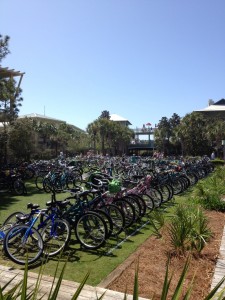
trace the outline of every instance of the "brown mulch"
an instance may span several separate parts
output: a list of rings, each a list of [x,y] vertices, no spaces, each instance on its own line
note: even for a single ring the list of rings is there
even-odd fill
[[[132,256],[130,263],[118,278],[117,278],[106,287],[109,289],[121,292],[127,291],[128,294],[133,294],[134,279],[135,269],[138,261],[139,268],[138,279],[138,286],[139,296],[150,299],[154,296],[154,300],[160,299],[166,271],[166,266],[168,258],[168,253],[171,253],[171,248],[166,237],[167,233],[165,231],[162,238],[158,239],[154,236],[149,237],[137,250]],[[225,214],[220,212],[211,211],[206,213],[213,236],[207,244],[199,257],[192,257],[190,263],[189,270],[184,283],[184,289],[189,285],[195,275],[193,288],[190,299],[201,300],[207,295],[210,290],[211,285],[217,259],[218,258],[222,235],[225,224]],[[169,269],[173,276],[170,289],[170,297],[175,289],[181,273],[185,264],[187,257],[176,256],[172,255]]]

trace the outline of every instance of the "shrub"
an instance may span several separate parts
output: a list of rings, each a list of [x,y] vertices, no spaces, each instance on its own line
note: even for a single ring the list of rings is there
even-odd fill
[[[210,210],[225,211],[225,202],[223,199],[223,195],[225,195],[225,168],[221,168],[216,169],[215,173],[211,176],[207,178],[202,181],[198,182],[193,193],[193,201],[198,203],[203,207],[206,209]]]
[[[216,158],[217,159],[211,160],[211,162],[215,167],[219,166],[218,167],[220,166],[224,166],[225,162],[224,160]]]
[[[175,253],[179,255],[184,254],[188,251],[200,253],[211,236],[212,234],[208,226],[208,222],[207,218],[203,213],[198,207],[179,205],[176,210],[174,215],[172,218],[171,222],[168,226],[168,231],[170,239],[170,243]]]

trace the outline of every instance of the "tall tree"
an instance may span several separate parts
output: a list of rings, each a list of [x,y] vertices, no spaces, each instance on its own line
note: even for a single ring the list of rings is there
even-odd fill
[[[207,136],[208,129],[208,119],[205,118],[202,114],[195,112],[192,113],[184,115],[186,116],[181,120],[181,122],[176,128],[177,133],[177,137],[182,141],[183,150],[185,155],[191,155],[195,156],[200,155],[204,155],[208,153],[210,148],[211,148],[211,142]]]
[[[10,125],[9,136],[9,147],[13,153],[13,157],[19,160],[24,160],[28,161],[30,158],[32,153],[34,153],[35,149],[34,150],[35,144],[34,140],[35,138],[33,125],[33,121],[28,118],[24,118],[26,119],[18,119],[15,121]]]
[[[105,110],[103,111],[102,112],[99,118],[100,119],[108,119],[109,120],[110,119],[110,115],[109,111]]]
[[[10,53],[9,48],[9,43],[10,37],[6,35],[7,36],[2,36],[0,33],[0,64],[2,60]]]
[[[4,78],[0,80],[0,120],[3,124],[4,130],[0,135],[0,139],[4,146],[4,163],[8,163],[7,162],[8,135],[7,128],[8,124],[12,123],[18,116],[19,108],[23,99],[21,96],[22,90],[16,87],[16,81],[12,78]],[[9,48],[9,36],[4,37],[0,34],[0,62],[10,53]]]
[[[171,125],[168,118],[166,117],[161,117],[163,118],[159,121],[157,129],[155,131],[155,143],[158,150],[162,152],[166,155],[168,154],[168,150],[169,140],[171,133]]]

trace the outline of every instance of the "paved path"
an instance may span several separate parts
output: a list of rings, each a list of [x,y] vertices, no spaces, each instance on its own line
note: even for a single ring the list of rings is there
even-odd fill
[[[119,292],[114,291],[99,287],[94,287],[87,285],[85,285],[80,294],[77,300],[95,300],[99,298],[103,293],[104,295],[103,300],[120,300],[124,299],[124,294]],[[6,283],[8,283],[10,279],[14,278],[12,282],[8,288],[12,287],[23,278],[23,271],[16,269],[0,265],[0,284],[2,288]],[[78,283],[66,280],[63,280],[60,289],[57,300],[70,300],[76,291],[79,286]],[[47,294],[41,299],[47,299],[50,290],[52,285],[53,278],[49,276],[42,276],[40,288],[40,296]],[[28,286],[30,291],[35,285],[37,280],[38,274],[30,272],[29,273]],[[132,300],[134,296],[130,295],[127,295],[127,300]],[[139,300],[145,300],[147,299],[139,297]]]
[[[103,294],[104,294],[103,300],[120,300],[124,299],[124,294],[116,291],[109,290],[104,287],[113,279],[119,275],[114,271],[103,281],[96,287],[85,285],[80,294],[77,300],[95,300]],[[212,290],[216,285],[225,275],[225,227],[223,233],[221,242],[219,259],[217,261],[211,286]],[[0,265],[0,284],[2,288],[10,279],[14,278],[12,282],[8,288],[11,288],[13,286],[23,278],[23,271],[9,267]],[[79,286],[79,283],[74,282],[66,280],[63,280],[60,289],[57,300],[70,300],[76,291]],[[42,277],[40,288],[40,295],[46,294],[46,296],[42,298],[47,300],[47,296],[51,288],[53,279],[51,276],[46,276],[46,275]],[[29,272],[28,286],[32,289],[36,283],[38,275],[32,272]],[[220,291],[225,290],[225,281],[219,290]],[[127,300],[133,300],[133,295],[127,295]],[[147,299],[139,297],[139,300],[147,300]],[[129,263],[129,258],[126,262]],[[124,268],[119,271],[122,272]]]
[[[225,275],[225,228],[224,228],[222,237],[221,242],[219,258],[218,258],[215,269],[214,274],[212,281],[211,289],[213,289]],[[218,292],[222,292],[223,288],[224,290],[223,296],[224,295],[225,297],[225,282],[224,282],[219,289]]]

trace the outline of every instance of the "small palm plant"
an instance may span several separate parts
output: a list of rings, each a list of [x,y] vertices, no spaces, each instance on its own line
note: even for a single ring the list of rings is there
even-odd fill
[[[183,205],[179,205],[176,210],[174,215],[172,218],[171,222],[168,226],[168,231],[170,239],[171,244],[175,253],[184,255],[188,251],[196,251],[200,253],[204,247],[206,243],[211,237],[212,233],[209,227],[207,218],[199,207],[187,206]]]
[[[165,222],[165,217],[162,211],[155,210],[151,215],[151,217],[149,221],[149,222],[153,229],[153,233],[157,238],[161,238],[162,236],[160,229],[164,226]]]

